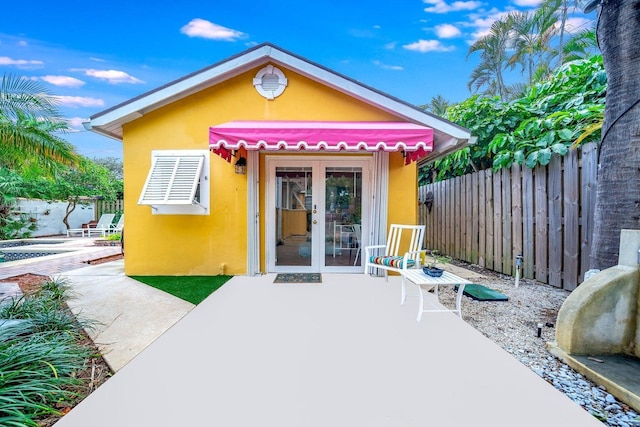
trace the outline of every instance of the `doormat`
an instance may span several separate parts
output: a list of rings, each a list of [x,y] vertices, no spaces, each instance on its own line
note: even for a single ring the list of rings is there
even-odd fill
[[[321,273],[285,273],[283,274],[277,274],[274,283],[322,283]]]
[[[482,301],[508,301],[508,297],[505,295],[497,291],[478,284],[469,284],[464,286],[464,295],[465,295],[475,300]],[[455,291],[457,291],[458,286],[456,284]]]

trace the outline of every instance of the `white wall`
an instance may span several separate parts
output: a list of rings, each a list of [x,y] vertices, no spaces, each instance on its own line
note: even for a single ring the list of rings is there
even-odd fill
[[[62,221],[66,212],[67,202],[48,202],[43,200],[33,199],[19,199],[18,204],[17,211],[25,214],[36,219],[37,230],[31,234],[34,237],[48,236],[55,235],[66,234],[66,226]],[[87,223],[95,219],[94,204],[92,203],[86,205],[78,205],[69,218],[69,224],[71,228],[80,228],[82,224]]]

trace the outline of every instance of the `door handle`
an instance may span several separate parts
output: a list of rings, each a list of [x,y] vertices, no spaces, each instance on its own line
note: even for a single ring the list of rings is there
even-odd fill
[[[317,220],[313,220],[312,224],[313,222],[313,224],[317,224]]]

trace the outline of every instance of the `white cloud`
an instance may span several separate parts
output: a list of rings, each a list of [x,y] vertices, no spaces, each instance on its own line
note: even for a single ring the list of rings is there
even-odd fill
[[[20,46],[22,47],[26,47],[28,46],[28,42],[24,40],[22,40],[17,43],[19,47]]]
[[[377,60],[374,60],[373,63],[377,66],[383,69],[398,71],[402,71],[404,69],[402,66],[392,65],[385,64]]]
[[[244,38],[248,35],[242,32],[224,27],[203,19],[196,18],[193,19],[187,24],[181,28],[181,32],[191,37],[200,37],[208,39],[230,41],[234,41],[238,39]]]
[[[443,24],[435,26],[436,35],[441,38],[452,38],[457,37],[461,35],[461,31],[455,26],[451,24]]]
[[[376,29],[381,29],[381,26],[379,25],[374,25],[373,28]]]
[[[13,59],[9,57],[4,56],[0,56],[0,65],[9,65],[22,66],[43,65],[44,63],[45,62],[38,60],[31,60],[17,59]]]
[[[46,82],[56,86],[69,87],[79,87],[85,84],[85,82],[81,80],[68,76],[62,76],[48,75],[40,78],[42,80]]]
[[[112,84],[126,83],[135,84],[141,84],[145,83],[145,82],[130,75],[124,71],[114,70],[81,69],[73,69],[70,71],[82,71],[85,75],[107,81]]]
[[[471,20],[470,24],[468,26],[477,28],[472,34],[472,39],[470,43],[472,43],[476,40],[488,34],[493,23],[498,20],[505,16],[510,12],[506,11],[500,11],[494,8],[482,15],[478,14],[473,14],[470,16]]]
[[[92,61],[99,62],[105,62],[105,60],[100,58],[94,57],[90,57],[88,58]]]
[[[527,7],[535,7],[539,6],[542,2],[542,0],[514,0],[513,3],[518,6]]]
[[[395,42],[390,42],[384,45],[385,50],[386,49],[391,50],[395,49],[397,43]]]
[[[423,53],[433,51],[438,51],[442,52],[451,51],[456,48],[452,46],[447,46],[443,45],[440,41],[436,40],[422,40],[409,44],[402,46],[408,50],[418,51]]]
[[[423,0],[424,3],[433,5],[424,9],[425,12],[442,14],[457,11],[467,11],[474,10],[482,6],[482,2],[478,1],[468,0],[470,1],[454,1],[450,4],[443,0]]]
[[[60,105],[68,107],[100,107],[104,106],[104,100],[96,98],[87,97],[69,96],[55,96]]]
[[[90,120],[86,118],[77,117],[67,118],[67,122],[72,131],[83,131],[84,127],[82,123]]]

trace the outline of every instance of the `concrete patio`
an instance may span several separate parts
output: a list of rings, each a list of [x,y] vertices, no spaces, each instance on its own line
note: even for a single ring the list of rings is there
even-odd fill
[[[416,322],[417,290],[411,288],[406,305],[400,306],[400,280],[391,276],[389,283],[363,275],[323,274],[323,284],[273,284],[274,274],[257,277],[236,277],[189,312],[57,423],[56,427],[105,426],[170,426],[203,425],[240,426],[550,426],[602,426],[599,421],[452,313],[425,314],[421,323]],[[147,314],[150,308],[162,312],[151,300],[136,300],[141,315],[131,315],[128,334],[135,334],[137,327],[154,321]],[[127,293],[126,287],[114,287],[127,277],[114,275],[112,279],[93,286]],[[74,275],[73,284],[92,277],[87,271]],[[119,297],[110,300],[117,306]]]

